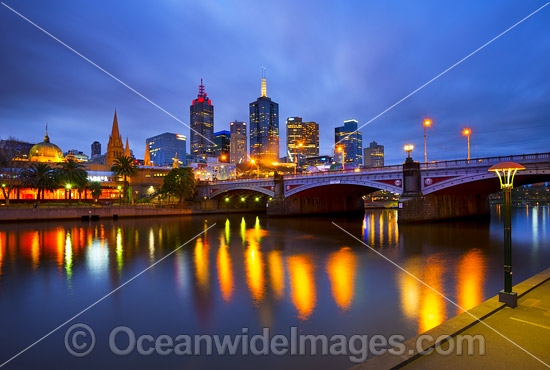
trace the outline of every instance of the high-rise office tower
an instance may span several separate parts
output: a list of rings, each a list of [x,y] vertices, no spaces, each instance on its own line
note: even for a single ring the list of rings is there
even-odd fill
[[[199,93],[197,99],[194,99],[190,108],[190,153],[195,156],[213,156],[214,138],[214,108],[204,89],[203,83],[201,78],[201,83],[199,87]],[[181,153],[179,158],[182,158]]]
[[[342,151],[339,151],[339,147],[343,149],[345,163],[350,163],[355,166],[360,166],[362,162],[362,132],[357,131],[358,125],[358,121],[354,120],[345,120],[343,126],[335,128],[335,156],[338,156],[338,161],[341,162],[342,155]]]
[[[94,141],[91,145],[91,157],[92,159],[101,155],[101,143],[97,141]]]
[[[185,159],[186,155],[186,137],[183,135],[171,133],[168,132],[146,139],[147,145],[149,149],[150,162],[157,166],[171,166],[173,163],[177,153],[177,158]]]
[[[250,103],[250,151],[252,159],[269,162],[278,162],[279,158],[279,108],[278,104],[267,97],[266,90],[266,79],[263,75],[262,82],[261,96],[254,102]]]
[[[235,121],[230,123],[230,163],[243,163],[247,161],[247,137],[246,122]]]
[[[221,161],[225,162],[229,162],[230,158],[229,159],[230,151],[230,137],[231,135],[229,131],[221,131],[214,133],[214,141],[216,145],[214,148],[214,153],[217,158]]]
[[[380,167],[384,166],[384,146],[379,145],[373,140],[368,147],[364,149],[364,165],[367,167]]]
[[[319,125],[314,122],[303,122],[301,117],[289,117],[287,120],[287,156],[292,157],[296,156],[303,157],[313,157],[319,155]]]

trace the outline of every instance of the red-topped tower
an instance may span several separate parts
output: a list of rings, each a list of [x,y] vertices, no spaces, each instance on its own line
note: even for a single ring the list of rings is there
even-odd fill
[[[190,153],[195,156],[213,156],[214,136],[214,119],[213,106],[205,91],[202,78],[199,88],[199,93],[197,99],[194,99],[190,108]]]

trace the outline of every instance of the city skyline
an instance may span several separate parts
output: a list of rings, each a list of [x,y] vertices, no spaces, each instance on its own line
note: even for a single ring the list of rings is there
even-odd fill
[[[400,12],[391,13],[386,5],[342,3],[339,7],[321,4],[314,17],[302,17],[312,30],[296,36],[285,28],[283,15],[289,4],[255,6],[251,12],[271,11],[273,15],[264,26],[252,18],[245,24],[273,32],[260,32],[272,49],[262,47],[258,36],[245,36],[258,50],[240,54],[238,39],[248,27],[220,22],[222,10],[238,17],[240,6],[188,4],[213,31],[206,36],[211,42],[207,55],[219,53],[231,62],[225,66],[218,62],[198,64],[190,60],[182,65],[168,61],[181,59],[170,47],[181,33],[196,26],[196,22],[175,5],[159,4],[161,10],[174,10],[173,15],[146,14],[149,9],[141,4],[135,6],[136,12],[156,24],[167,16],[165,28],[155,29],[150,39],[137,29],[136,19],[123,14],[124,5],[115,5],[111,15],[99,6],[63,5],[64,16],[57,16],[60,6],[31,3],[14,5],[16,9],[187,123],[186,104],[196,93],[196,81],[203,76],[216,103],[215,131],[226,130],[234,119],[247,121],[247,104],[256,98],[259,85],[260,66],[266,66],[270,83],[270,94],[280,105],[280,118],[302,116],[320,124],[320,154],[331,154],[333,128],[354,117],[361,125],[536,9],[536,4],[503,3],[498,5],[484,4],[471,5],[477,12],[468,11],[468,5],[441,8],[433,1],[415,7],[404,3]],[[374,140],[385,146],[389,164],[404,160],[403,143],[415,144],[414,157],[420,159],[423,141],[422,120],[431,117],[434,123],[428,131],[428,156],[432,160],[466,157],[466,143],[460,132],[465,126],[472,129],[472,157],[512,153],[544,151],[550,141],[541,133],[549,124],[547,62],[550,36],[543,31],[550,18],[547,12],[540,12],[423,90],[361,130],[367,143]],[[0,116],[5,138],[9,136],[32,142],[40,142],[44,124],[49,123],[50,133],[62,150],[77,149],[87,153],[94,139],[106,146],[114,109],[119,112],[121,129],[127,134],[138,158],[143,158],[145,138],[167,131],[187,134],[189,129],[141,99],[3,7],[1,29],[15,36],[1,40],[2,48],[11,52],[0,62],[4,71]],[[355,20],[367,17],[363,25],[331,31],[319,29],[319,20],[329,20],[331,24],[343,19]],[[133,57],[122,62],[114,53],[101,53],[102,49],[115,50],[120,47]],[[438,30],[437,38],[424,25],[423,19],[429,19]],[[230,41],[225,47],[216,30],[226,30]],[[97,22],[105,22],[105,29],[86,32]],[[287,148],[283,127],[280,132],[280,148]],[[131,35],[117,28],[120,23],[137,33]],[[185,40],[186,47],[202,48],[193,40]],[[309,13],[308,7],[296,7],[297,15]],[[140,51],[138,43],[128,37],[144,41],[144,50]],[[325,38],[313,37],[318,30]],[[180,20],[184,23],[178,28],[173,24]],[[236,73],[229,72],[241,63]],[[153,44],[161,37],[164,43]],[[337,110],[330,105],[338,101]],[[359,39],[358,30],[366,36]],[[294,54],[292,61],[284,56]]]

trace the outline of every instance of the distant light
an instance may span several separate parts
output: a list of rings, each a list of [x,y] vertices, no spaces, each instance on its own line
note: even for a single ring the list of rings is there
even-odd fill
[[[432,122],[430,119],[426,119],[424,122],[424,126],[428,127],[431,126]]]
[[[68,183],[66,186],[67,189],[70,189],[71,187],[70,183],[69,185]]]
[[[466,136],[471,134],[471,130],[467,128],[468,129],[464,129],[463,131],[463,135],[467,135]]]
[[[225,202],[229,202],[229,198],[226,197],[225,200]]]
[[[244,202],[245,200],[245,198],[243,197],[241,197],[241,202]]]
[[[259,201],[259,197],[255,197],[255,201]]]
[[[361,169],[358,168],[354,169],[354,172],[360,172],[360,170]]]

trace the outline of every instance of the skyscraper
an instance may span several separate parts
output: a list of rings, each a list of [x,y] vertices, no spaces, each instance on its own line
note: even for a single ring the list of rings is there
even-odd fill
[[[107,144],[106,163],[107,165],[112,166],[116,158],[120,157],[124,155],[124,149],[119,131],[116,110],[115,111],[114,118],[112,128],[112,132],[109,138],[108,145]]]
[[[214,108],[204,89],[203,83],[201,78],[201,83],[199,87],[199,93],[197,99],[194,99],[190,108],[190,153],[195,156],[199,156],[204,155],[209,156],[213,156],[214,136]],[[180,153],[180,158],[183,158]]]
[[[369,147],[364,149],[364,165],[367,167],[380,167],[384,166],[384,146],[379,145],[374,141],[370,143]]]
[[[358,121],[354,120],[345,120],[343,126],[335,128],[335,155],[341,155],[337,148],[342,147],[345,157],[345,163],[350,163],[355,166],[360,166],[362,162],[362,132],[357,131]],[[341,162],[341,159],[337,160]]]
[[[242,163],[246,162],[247,158],[247,137],[246,122],[235,121],[230,123],[230,163]]]
[[[279,108],[278,104],[267,97],[266,90],[266,80],[264,76],[262,80],[261,96],[254,102],[250,103],[250,151],[252,159],[269,162],[278,162],[279,158]]]
[[[168,132],[146,139],[147,145],[149,148],[150,162],[157,166],[171,166],[173,163],[177,152],[177,157],[185,160],[186,154],[186,137],[183,135],[171,133]]]
[[[229,159],[230,151],[230,137],[231,135],[229,131],[220,131],[215,133],[214,134],[214,141],[216,145],[214,148],[214,155],[221,161],[225,162],[229,162],[230,158]]]
[[[91,145],[91,157],[92,159],[101,155],[101,143],[97,141],[94,141]]]
[[[301,117],[289,117],[287,120],[287,155],[293,157],[296,155],[300,157],[313,157],[319,155],[319,125],[314,122],[303,122]]]

